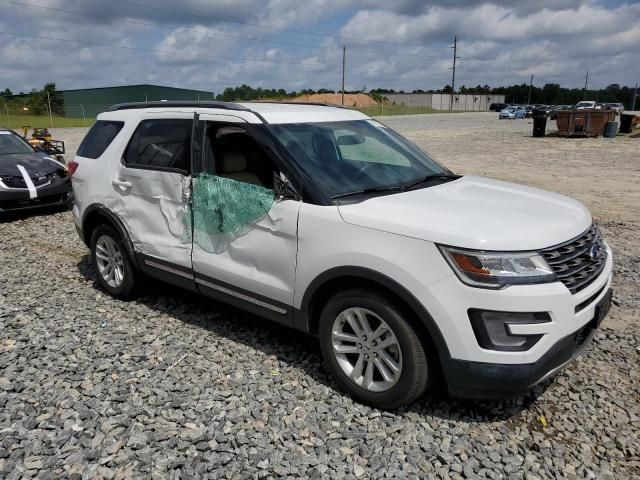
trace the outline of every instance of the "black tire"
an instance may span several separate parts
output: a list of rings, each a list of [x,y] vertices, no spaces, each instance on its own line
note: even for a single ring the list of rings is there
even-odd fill
[[[319,321],[319,338],[323,357],[339,384],[357,401],[377,408],[394,409],[411,403],[423,394],[430,385],[432,377],[431,373],[432,369],[423,345],[418,336],[407,320],[407,313],[384,296],[373,291],[361,289],[353,289],[338,293],[327,302],[321,313]],[[349,308],[364,308],[383,319],[395,335],[402,353],[402,366],[399,378],[395,384],[386,390],[377,392],[371,391],[355,383],[341,368],[333,349],[332,330],[334,322],[340,313]]]
[[[126,248],[120,235],[109,224],[100,224],[93,231],[91,237],[91,258],[93,267],[98,281],[103,289],[108,292],[111,296],[124,300],[128,300],[136,296],[137,290],[137,277],[139,277],[139,273],[133,265]],[[99,239],[104,236],[110,237],[118,247],[121,253],[123,268],[123,277],[121,283],[116,286],[109,285],[104,277],[101,273],[98,264],[96,254],[96,246]]]

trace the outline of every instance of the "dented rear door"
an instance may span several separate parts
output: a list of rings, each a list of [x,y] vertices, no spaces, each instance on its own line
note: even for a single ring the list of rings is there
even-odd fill
[[[191,136],[194,119],[194,112],[158,112],[144,115],[124,152],[122,160],[112,180],[112,188],[123,198],[124,212],[132,241],[137,252],[143,255],[147,267],[174,265],[190,271],[192,242],[190,227],[191,222],[188,208],[191,179]]]

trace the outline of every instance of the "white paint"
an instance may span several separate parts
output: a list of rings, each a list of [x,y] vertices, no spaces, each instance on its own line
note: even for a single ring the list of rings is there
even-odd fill
[[[457,278],[433,242],[368,227],[350,224],[342,220],[337,207],[312,205],[303,203],[299,213],[298,247],[294,307],[301,308],[304,294],[313,280],[324,272],[337,267],[351,266],[371,269],[393,280],[404,288],[426,308],[442,333],[453,358],[472,361],[509,364],[536,362],[559,340],[575,331],[593,319],[595,303],[576,314],[575,307],[606,286],[599,297],[604,296],[611,281],[612,253],[607,245],[608,257],[604,270],[592,284],[574,295],[560,282],[546,284],[513,286],[500,290],[491,290],[467,286]],[[500,311],[529,312],[548,311],[553,323],[528,326],[529,332],[544,334],[543,338],[528,352],[498,352],[479,348],[467,314],[469,307]],[[475,238],[470,228],[469,241]]]
[[[193,116],[194,112],[222,117],[233,117],[237,121],[259,124],[263,122],[253,111],[257,113],[272,124],[299,123],[312,121],[317,122],[356,120],[366,120],[371,118],[358,111],[345,108],[298,104],[268,103],[252,103],[248,102],[238,104],[250,110],[230,110],[214,108],[174,107],[160,107],[141,110],[135,109],[101,113],[97,120],[117,120],[129,122],[136,122],[143,116],[157,118],[182,118],[175,115],[185,114]]]
[[[223,254],[214,254],[194,249],[192,262],[190,252],[191,242],[178,238],[186,179],[179,175],[143,170],[124,172],[120,161],[129,139],[141,118],[192,118],[195,108],[157,109],[104,112],[97,119],[125,121],[125,126],[99,159],[75,158],[79,166],[72,179],[76,202],[73,212],[76,224],[80,224],[86,207],[95,203],[103,205],[122,219],[134,242],[134,249],[165,261],[192,268],[197,272],[230,285],[229,292],[235,287],[248,293],[300,308],[304,294],[313,280],[331,268],[350,266],[367,268],[388,277],[403,287],[425,307],[441,332],[453,358],[472,361],[509,364],[529,363],[538,360],[560,339],[579,329],[594,317],[594,303],[576,314],[574,307],[611,283],[612,259],[610,247],[604,272],[590,285],[573,296],[562,283],[512,286],[501,290],[474,288],[463,284],[455,275],[434,243],[439,242],[461,247],[500,250],[523,250],[547,247],[569,240],[587,229],[591,221],[590,213],[578,202],[563,196],[527,187],[480,178],[470,177],[426,189],[374,198],[357,204],[339,206],[318,206],[289,200],[275,203],[271,211],[247,234],[234,240]],[[542,333],[542,339],[528,352],[498,352],[480,349],[472,331],[467,312],[469,308],[521,312],[544,311],[550,314],[552,323],[522,327],[530,333]],[[346,118],[368,118],[357,112],[337,108],[260,104],[248,104],[271,122],[338,120]],[[215,109],[197,109],[203,119],[256,123],[261,121],[252,112]],[[121,192],[110,183],[115,180],[132,182],[130,192]]]
[[[30,199],[37,198],[37,190],[24,166],[20,165],[16,165],[22,176],[29,192]]]
[[[379,196],[355,204],[339,206],[339,211],[346,222],[361,226],[453,246],[476,249],[513,251],[541,249],[561,243],[579,235],[589,228],[592,221],[589,211],[579,202],[568,197],[534,188],[485,178],[468,176],[454,181],[431,187],[392,195]]]

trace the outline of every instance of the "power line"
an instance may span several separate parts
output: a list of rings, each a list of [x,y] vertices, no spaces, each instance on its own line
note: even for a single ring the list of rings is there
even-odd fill
[[[290,42],[237,35],[216,32],[216,33],[200,29],[175,25],[162,25],[145,21],[122,18],[117,21],[136,25],[172,31],[180,29],[184,31],[188,31],[204,35],[210,37],[215,37],[281,45],[299,48],[315,49],[329,51],[337,51],[342,50],[338,47],[328,47]],[[0,2],[11,5],[41,9],[66,14],[92,18],[98,18],[107,19],[103,16],[101,17],[82,12],[36,4],[7,0],[0,0]],[[380,55],[380,51],[374,51],[356,48],[351,48],[351,50],[360,52],[369,55]],[[394,53],[394,56],[425,58],[424,55],[400,53]],[[436,57],[433,55],[425,57],[430,58]]]
[[[147,48],[108,44],[88,41],[83,41],[53,37],[14,32],[0,31],[1,34],[19,37],[25,37],[73,43],[83,45],[89,45],[110,48],[112,48],[175,55],[185,55],[193,57],[213,59],[220,59],[224,60],[260,63],[271,63],[292,65],[315,66],[332,66],[338,68],[337,65],[321,63],[299,62],[292,62],[268,59],[243,58],[239,57],[230,57],[224,56],[199,54],[188,51],[178,50],[151,49]]]

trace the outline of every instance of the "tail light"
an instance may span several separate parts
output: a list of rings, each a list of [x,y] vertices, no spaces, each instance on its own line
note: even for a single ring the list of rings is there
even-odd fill
[[[69,176],[73,176],[79,166],[78,162],[72,161],[68,163],[67,168],[69,175]]]

